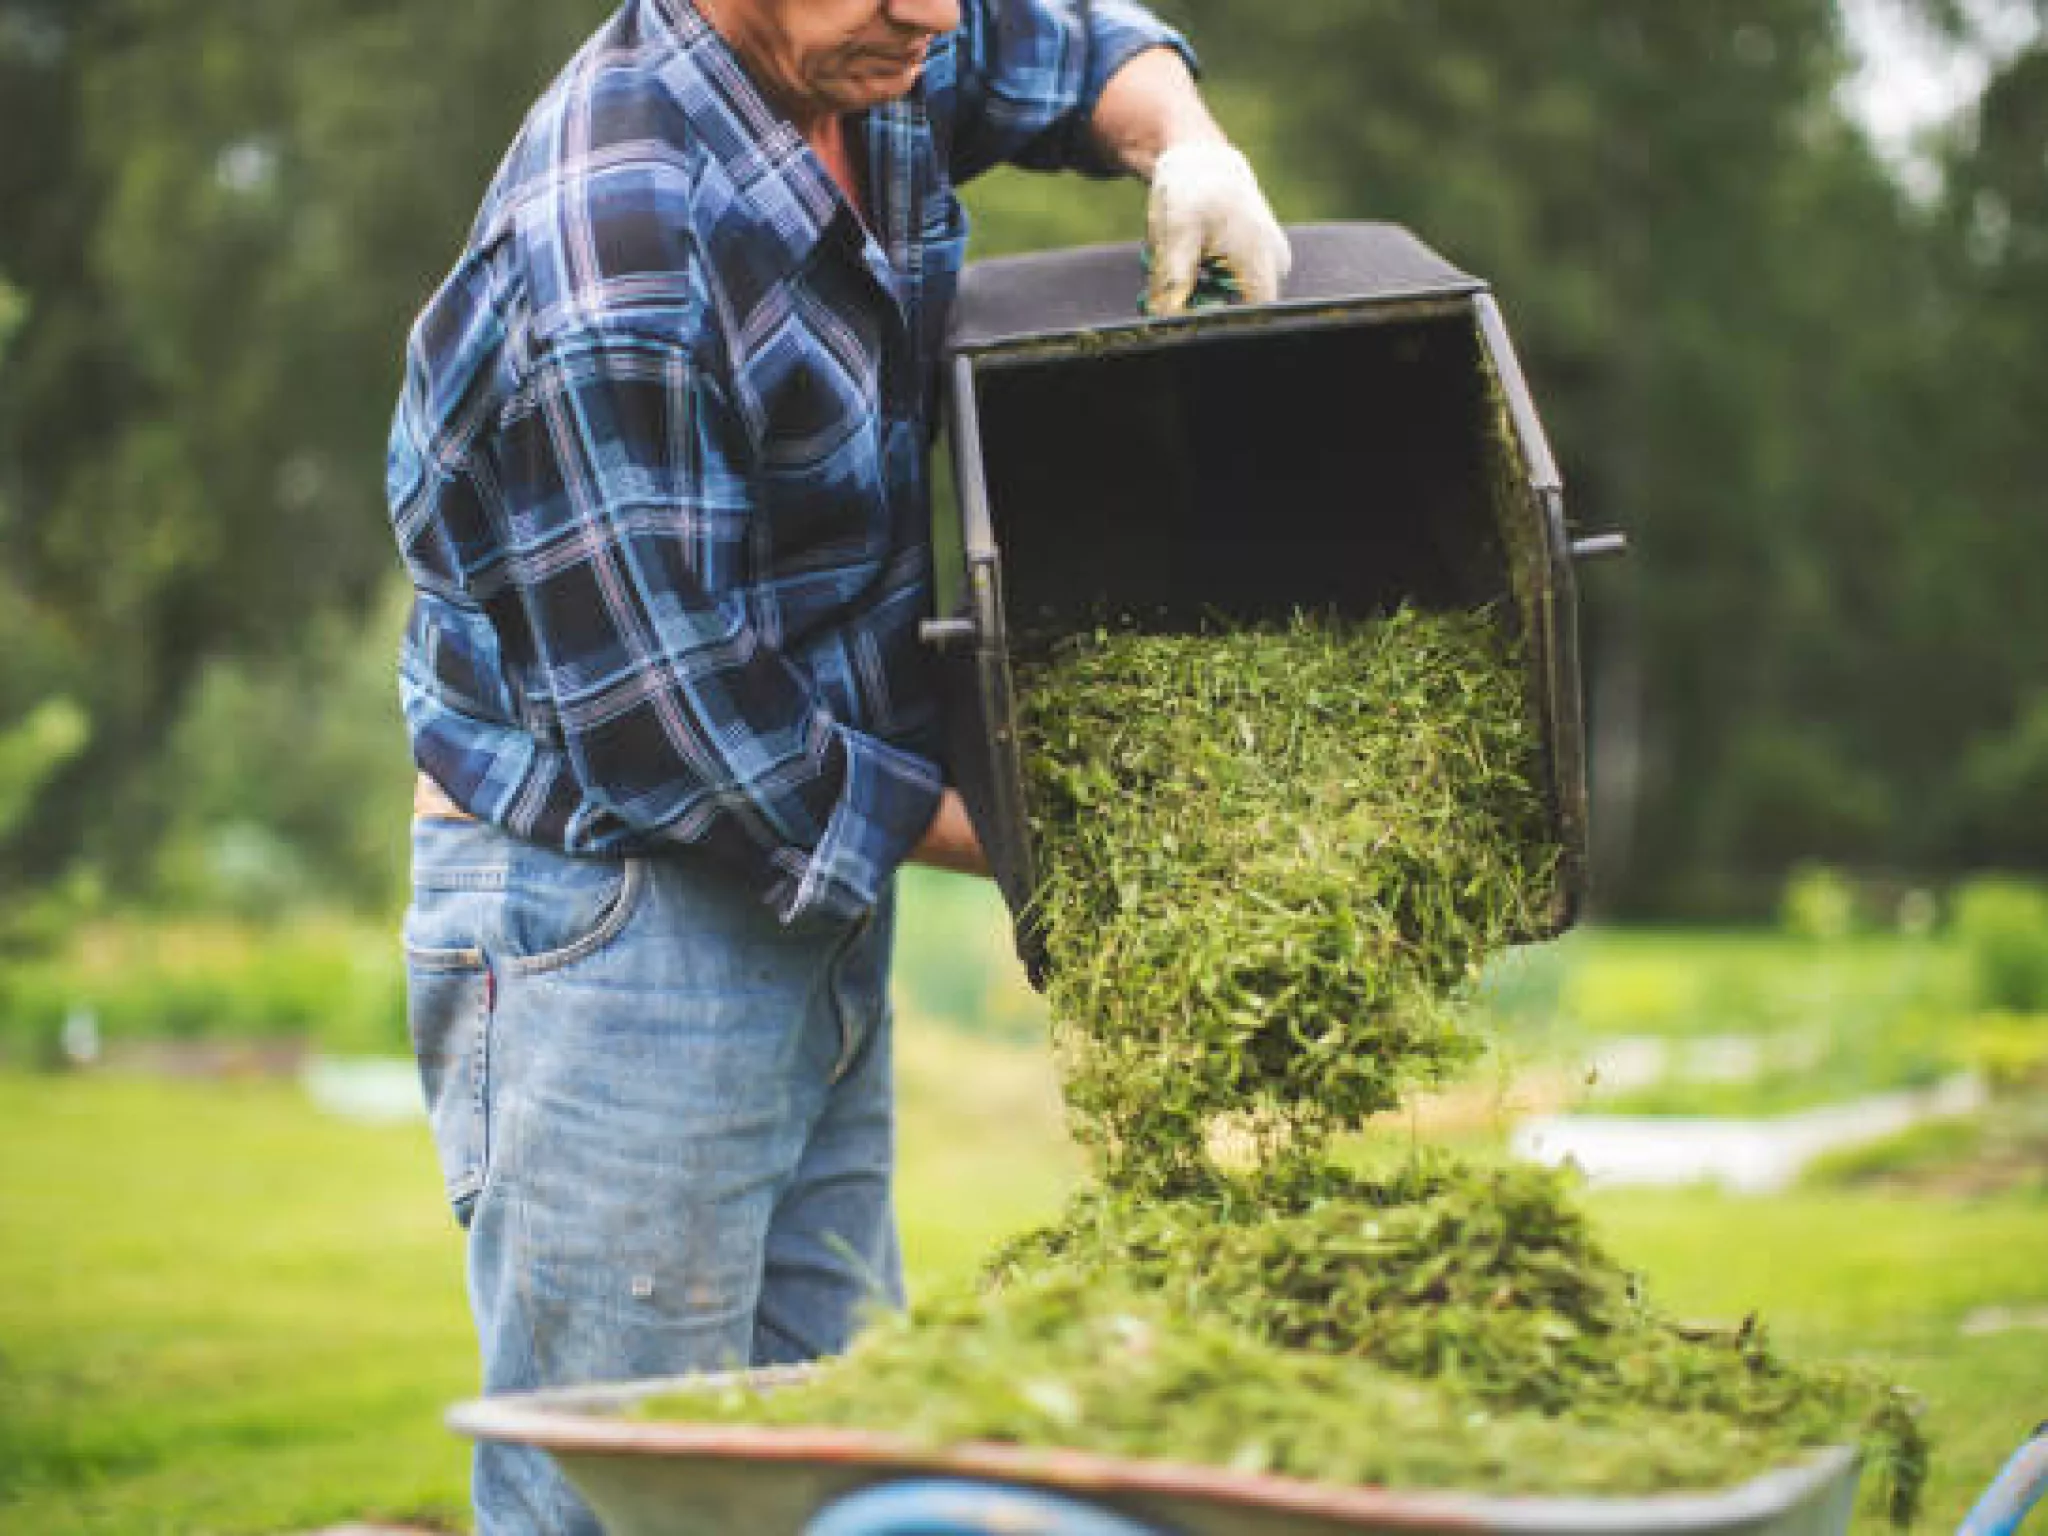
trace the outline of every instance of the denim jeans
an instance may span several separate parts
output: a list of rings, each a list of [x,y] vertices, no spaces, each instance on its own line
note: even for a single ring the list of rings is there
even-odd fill
[[[843,1350],[869,1305],[900,1303],[901,1279],[891,1195],[893,1119],[888,981],[893,902],[857,926],[789,930],[715,868],[688,857],[587,860],[526,844],[478,822],[415,820],[413,898],[405,922],[410,1022],[448,1197],[468,1236],[469,1289],[488,1393],[798,1361]],[[599,1525],[541,1452],[486,1445],[477,1450],[473,1483],[480,1536],[595,1536]]]

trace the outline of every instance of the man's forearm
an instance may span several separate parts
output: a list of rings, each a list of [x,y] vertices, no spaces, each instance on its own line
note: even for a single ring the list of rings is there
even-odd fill
[[[1172,48],[1158,47],[1137,54],[1112,77],[1098,101],[1093,118],[1094,131],[1115,162],[1134,175],[1150,180],[1160,154],[1177,143],[1228,141],[1205,104],[1184,59]]]
[[[1146,309],[1154,317],[1182,313],[1196,289],[1204,261],[1216,259],[1230,272],[1243,299],[1262,304],[1277,299],[1292,260],[1287,238],[1265,198],[1250,163],[1232,145],[1203,102],[1185,60],[1171,48],[1153,48],[1135,55],[1111,78],[1097,104],[1092,124],[1106,152],[1121,166],[1151,183],[1146,239],[1151,258]]]
[[[959,873],[985,877],[991,873],[986,856],[964,803],[956,790],[949,788],[943,792],[938,809],[928,830],[909,856],[911,862]]]

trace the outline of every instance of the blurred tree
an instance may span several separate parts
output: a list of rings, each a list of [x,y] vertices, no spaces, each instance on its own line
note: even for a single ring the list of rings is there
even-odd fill
[[[84,713],[68,699],[47,700],[21,720],[0,727],[0,839],[15,830],[27,816],[41,790],[58,769],[82,749],[91,732]]]
[[[1947,194],[1923,207],[1894,184],[1838,101],[1851,60],[1833,0],[1287,0],[1160,0],[1198,39],[1226,122],[1251,144],[1284,216],[1396,218],[1498,285],[1586,525],[1631,528],[1638,561],[1589,582],[1609,902],[1631,910],[1765,909],[1783,868],[1805,856],[1933,870],[2034,835],[1991,803],[2026,802],[2042,731],[2024,704],[2048,641],[2048,558],[2039,539],[2048,327],[2048,63],[2038,47],[2007,63],[1949,157]],[[325,654],[359,632],[363,615],[390,565],[378,470],[406,323],[452,256],[492,165],[526,104],[611,0],[0,0],[0,274],[18,330],[0,374],[0,719],[19,719],[45,696],[74,697],[96,723],[91,748],[47,789],[14,854],[23,870],[64,868],[83,843],[132,876],[167,869],[203,842],[192,806],[261,805],[270,830],[346,863],[349,840],[316,804],[398,747],[386,718]],[[997,175],[972,190],[981,252],[1131,236],[1143,207],[1136,189]],[[335,768],[291,805],[255,716],[291,701],[326,730]],[[1973,7],[1958,0],[1894,2],[1965,36]]]
[[[1951,838],[1942,850],[1953,863],[2048,870],[2048,693],[2042,692],[2043,658],[2048,656],[2048,583],[2042,530],[2048,527],[2048,441],[2040,427],[2048,397],[2048,71],[2048,42],[2038,32],[2034,43],[2011,57],[1991,80],[1976,111],[1955,139],[1949,169],[1947,211],[1954,276],[1950,285],[1964,314],[1957,365],[1956,464],[1969,478],[1942,506],[1942,558],[1925,571],[1926,649],[1953,692],[1951,711],[1940,723],[1955,775],[1940,809]]]
[[[140,870],[169,811],[144,772],[210,655],[279,646],[330,609],[360,608],[392,565],[379,468],[407,322],[454,252],[483,183],[526,104],[607,7],[550,0],[452,0],[429,7],[383,0],[0,0],[0,143],[38,148],[0,159],[0,270],[26,294],[29,314],[0,385],[0,459],[14,515],[0,527],[0,555],[92,659],[89,703],[103,728],[88,759],[60,786],[38,847],[50,868],[83,836],[118,868]]]
[[[170,905],[261,913],[308,907],[392,910],[403,900],[408,864],[407,831],[414,781],[391,673],[410,588],[394,578],[360,621],[332,613],[309,624],[287,644],[262,657],[217,658],[207,665],[157,767],[169,816],[155,854],[153,894]],[[291,764],[290,773],[251,773],[251,763]]]
[[[1497,283],[1564,462],[1575,514],[1588,525],[1629,527],[1639,549],[1632,570],[1591,578],[1595,713],[1610,770],[1596,823],[1609,830],[1604,888],[1625,909],[1760,908],[1786,865],[1817,852],[1877,865],[1938,858],[1935,805],[1947,787],[1955,742],[2012,709],[2014,667],[2032,665],[2039,648],[1962,611],[1982,593],[2042,580],[2041,551],[1990,550],[1972,525],[2012,514],[2016,487],[1982,484],[1963,438],[1971,401],[1943,226],[1902,192],[1839,105],[1851,58],[1833,0],[1721,0],[1678,6],[1575,0],[1521,7],[1502,0],[1364,0],[1252,8],[1229,0],[1179,0],[1219,76],[1287,84],[1270,98],[1297,214],[1394,217]],[[1943,636],[1966,627],[1982,658],[1967,679]],[[2014,349],[2040,357],[2038,303],[2030,323],[2008,318]],[[1996,414],[2007,429],[2038,438],[2019,394]],[[1958,9],[1940,1],[1906,8],[1938,27],[1959,27]]]

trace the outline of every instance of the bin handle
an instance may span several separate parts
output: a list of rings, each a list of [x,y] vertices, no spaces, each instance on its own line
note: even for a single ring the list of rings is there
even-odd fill
[[[942,652],[972,647],[980,641],[980,628],[975,619],[964,617],[924,620],[919,627],[919,635],[922,642]]]
[[[1625,532],[1611,531],[1582,537],[1571,542],[1570,551],[1574,561],[1590,561],[1616,558],[1630,554],[1630,538]]]

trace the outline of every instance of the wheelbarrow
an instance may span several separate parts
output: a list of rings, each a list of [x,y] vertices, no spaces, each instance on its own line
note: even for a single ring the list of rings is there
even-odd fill
[[[802,1380],[800,1368],[504,1396],[459,1405],[449,1416],[450,1427],[477,1439],[542,1448],[552,1455],[598,1514],[609,1536],[1357,1536],[1368,1532],[1428,1536],[1494,1532],[1530,1536],[1832,1536],[1846,1529],[1859,1474],[1856,1452],[1838,1447],[1725,1492],[1632,1498],[1489,1497],[1334,1486],[1223,1469],[985,1443],[932,1450],[883,1433],[819,1429],[769,1429],[637,1417],[634,1410],[651,1401],[744,1385],[765,1390]]]
[[[820,1429],[766,1429],[637,1416],[648,1402],[722,1393],[737,1384],[761,1391],[802,1381],[804,1368],[782,1369],[486,1398],[457,1406],[447,1417],[452,1429],[477,1439],[545,1449],[557,1460],[613,1536],[1362,1536],[1482,1536],[1838,1536],[1849,1528],[1860,1468],[1853,1448],[1831,1448],[1725,1491],[1630,1497],[1489,1496],[1334,1486],[1222,1469],[990,1443],[931,1449],[883,1433]],[[2010,1536],[2048,1488],[2048,1425],[2042,1425],[1989,1487],[1957,1536]]]

